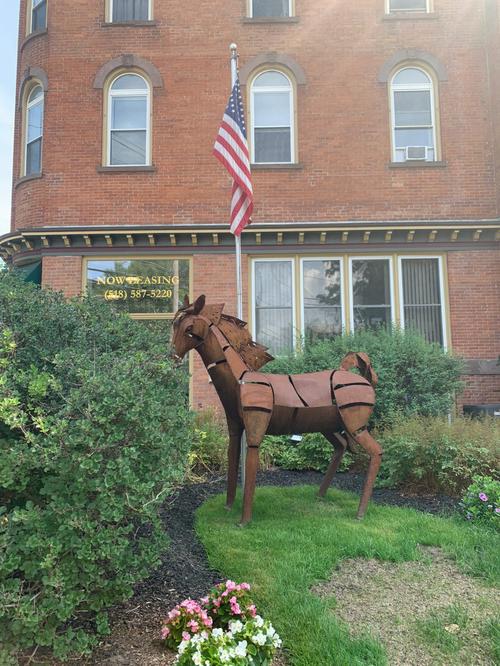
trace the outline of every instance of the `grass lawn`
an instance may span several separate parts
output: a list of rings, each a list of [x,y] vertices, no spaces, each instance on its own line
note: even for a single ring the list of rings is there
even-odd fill
[[[211,564],[225,576],[239,582],[246,581],[252,585],[254,598],[261,613],[272,621],[283,639],[292,666],[381,666],[388,663],[384,644],[363,626],[363,608],[356,609],[361,620],[353,628],[337,617],[335,594],[321,594],[311,589],[324,581],[328,581],[339,566],[352,558],[398,563],[418,561],[420,566],[432,563],[423,546],[441,547],[443,555],[451,558],[458,575],[478,586],[482,607],[473,623],[470,611],[457,609],[435,611],[410,619],[415,625],[412,633],[424,652],[433,654],[432,664],[453,664],[453,654],[464,663],[495,664],[498,647],[498,621],[493,618],[500,577],[500,536],[455,519],[444,519],[412,510],[371,504],[363,522],[355,520],[358,496],[331,489],[324,501],[317,500],[315,487],[302,486],[286,488],[263,487],[256,490],[253,523],[243,529],[236,526],[242,508],[238,501],[230,514],[223,509],[224,499],[221,495],[211,499],[198,510],[197,530],[207,550]],[[483,652],[481,660],[464,662],[460,649],[468,650],[467,631],[478,633]],[[422,590],[433,587],[432,569],[420,583]],[[366,576],[376,586],[377,576],[368,566]],[[404,605],[404,597],[395,601]],[[384,597],[392,595],[390,587]]]

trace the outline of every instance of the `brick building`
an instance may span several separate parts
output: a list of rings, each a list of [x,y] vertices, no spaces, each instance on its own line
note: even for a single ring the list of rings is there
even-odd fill
[[[169,320],[185,293],[226,302],[226,311],[235,313],[234,242],[228,231],[229,178],[210,153],[229,91],[229,43],[238,43],[256,199],[254,222],[243,234],[244,310],[256,338],[278,352],[291,347],[299,335],[325,336],[365,325],[391,322],[419,329],[426,337],[456,351],[468,360],[467,387],[463,403],[500,403],[500,232],[500,0],[224,0],[189,3],[160,0],[21,0],[12,231],[0,239],[0,255],[33,275],[41,268],[41,282],[72,296],[87,289],[142,319]],[[215,401],[207,375],[196,359],[193,372],[202,380],[194,396],[195,407]]]

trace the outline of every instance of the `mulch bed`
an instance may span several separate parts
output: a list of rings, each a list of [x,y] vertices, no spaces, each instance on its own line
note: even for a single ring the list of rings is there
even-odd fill
[[[152,666],[171,663],[170,658],[166,658],[158,637],[162,619],[171,608],[187,597],[198,598],[205,595],[212,586],[223,579],[220,574],[209,566],[204,548],[196,534],[194,526],[196,509],[212,496],[225,490],[225,479],[219,478],[208,482],[188,485],[180,489],[176,495],[165,503],[160,512],[171,543],[159,568],[154,571],[149,578],[137,585],[134,596],[125,604],[110,610],[112,633],[99,647],[89,659],[81,659],[70,662],[79,666]],[[398,506],[409,507],[431,513],[452,513],[457,502],[450,497],[412,495],[396,489],[376,489],[373,494],[373,501]],[[322,473],[273,470],[258,473],[258,485],[286,486],[299,485],[319,485],[323,477]],[[339,489],[360,493],[364,478],[364,474],[345,473],[336,475],[334,486]],[[53,662],[35,660],[31,664],[57,664]]]

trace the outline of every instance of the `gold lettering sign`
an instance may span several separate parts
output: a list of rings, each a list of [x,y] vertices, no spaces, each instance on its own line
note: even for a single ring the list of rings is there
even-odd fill
[[[89,293],[105,300],[130,313],[163,313],[172,314],[176,312],[185,295],[189,293],[189,262],[185,259],[155,259],[139,260],[132,259],[128,260],[89,260],[87,267],[87,288]]]

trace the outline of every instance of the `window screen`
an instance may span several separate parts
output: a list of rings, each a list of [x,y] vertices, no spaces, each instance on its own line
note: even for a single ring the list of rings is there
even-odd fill
[[[292,261],[256,261],[255,266],[255,322],[256,338],[258,342],[269,347],[273,354],[285,353],[293,348],[293,280]]]
[[[304,318],[304,334],[307,339],[327,339],[342,333],[342,290],[341,265],[339,260],[303,260],[303,296]]]
[[[443,344],[442,309],[439,261],[436,257],[427,259],[402,259],[402,290],[404,326],[418,331],[428,342]]]
[[[144,21],[149,19],[149,0],[113,0],[113,9],[112,18],[113,22],[120,22],[140,20]]]
[[[389,260],[363,260],[352,260],[352,289],[354,324],[354,328],[368,328],[387,327],[391,322],[391,304],[390,271]]]
[[[286,17],[290,15],[290,0],[253,0],[252,7],[252,17]]]

